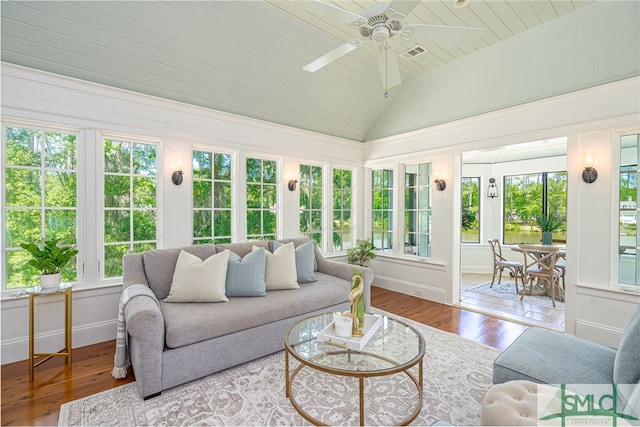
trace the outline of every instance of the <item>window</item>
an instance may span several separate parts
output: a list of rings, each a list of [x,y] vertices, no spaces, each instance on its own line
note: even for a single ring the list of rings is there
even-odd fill
[[[503,236],[504,244],[535,243],[541,243],[541,232],[536,223],[536,215],[553,213],[566,220],[567,171],[560,172],[547,172],[523,175],[504,176],[504,223]],[[555,241],[566,241],[566,222],[562,227],[552,235]]]
[[[479,202],[480,196],[480,177],[462,177],[462,198],[461,205],[462,243],[480,243],[480,206]]]
[[[217,153],[206,151],[194,151],[192,160],[193,168],[193,244],[213,243],[217,244],[224,243],[231,243],[232,238],[231,187],[232,165],[232,158],[230,154]]]
[[[640,134],[621,136],[619,199],[619,271],[618,283],[629,285],[640,285],[640,263],[637,259],[638,250],[640,246],[637,233],[637,222],[639,209],[638,204],[638,175],[640,171],[638,167],[638,157],[640,153]]]
[[[431,163],[421,163],[423,164],[407,165],[405,169],[405,230],[404,253],[426,257],[431,256],[431,187],[430,183],[431,169]]]
[[[18,245],[22,243],[34,243],[40,245],[44,239],[57,238],[60,245],[77,245],[77,134],[65,133],[42,129],[23,128],[6,126],[4,134],[5,142],[4,163],[5,167],[4,186],[5,199],[4,203],[5,233],[3,253],[4,289],[13,289],[38,284],[40,272],[26,263],[30,255]],[[62,271],[62,280],[68,282],[77,282],[77,262],[71,261]]]
[[[333,251],[345,251],[352,248],[352,170],[346,169],[334,169],[333,174]]]
[[[246,158],[246,171],[247,235],[247,240],[273,239],[277,239],[277,212],[276,208],[277,194],[277,161],[258,158]]]
[[[300,166],[300,230],[301,234],[310,238],[316,242],[321,249],[322,247],[322,234],[323,230],[322,223],[323,173],[322,167],[302,164]]]
[[[388,251],[392,251],[393,213],[393,170],[387,169],[372,170],[372,242],[377,250]]]
[[[110,278],[123,276],[122,256],[130,251],[139,252],[156,248],[157,242],[158,211],[157,144],[109,139],[103,140],[104,167],[104,195],[103,210],[104,232],[103,277]]]

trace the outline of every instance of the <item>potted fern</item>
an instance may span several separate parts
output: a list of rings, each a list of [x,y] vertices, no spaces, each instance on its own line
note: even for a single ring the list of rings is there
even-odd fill
[[[24,249],[30,253],[32,258],[27,263],[40,271],[40,286],[43,288],[56,288],[60,286],[61,282],[61,270],[79,251],[71,247],[62,247],[58,246],[58,239],[46,239],[42,249],[33,243],[24,243],[19,245]]]
[[[365,266],[368,261],[376,257],[375,251],[375,247],[368,238],[363,240],[357,240],[356,246],[347,250],[347,260],[349,264],[353,264],[361,266]]]
[[[542,245],[551,245],[553,240],[552,239],[552,233],[561,227],[564,221],[562,217],[553,213],[547,213],[549,214],[536,215],[536,223],[540,228],[542,232]]]

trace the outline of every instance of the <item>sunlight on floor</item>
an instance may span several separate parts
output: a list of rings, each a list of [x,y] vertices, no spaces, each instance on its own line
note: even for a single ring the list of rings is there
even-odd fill
[[[492,274],[466,273],[461,276],[461,299],[460,303],[455,305],[463,308],[489,314],[506,319],[528,324],[561,331],[565,331],[565,314],[564,310],[532,304],[527,302],[526,295],[524,301],[514,301],[494,296],[480,294],[473,292],[468,292],[469,289],[487,282],[491,280]],[[510,278],[506,272],[502,279]]]

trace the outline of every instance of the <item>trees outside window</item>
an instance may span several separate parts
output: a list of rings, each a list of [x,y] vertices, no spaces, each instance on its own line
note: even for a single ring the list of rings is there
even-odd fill
[[[346,251],[352,247],[352,180],[353,172],[349,169],[333,169],[333,251]]]
[[[3,289],[14,289],[38,284],[40,272],[26,263],[31,256],[18,245],[22,243],[34,243],[39,246],[47,239],[59,239],[59,245],[69,246],[77,244],[77,135],[73,133],[58,132],[48,129],[4,126],[4,165],[5,174],[3,181],[5,198],[4,209],[4,228],[5,233],[3,253]],[[77,282],[77,262],[75,258],[62,271],[62,280],[68,282]]]
[[[104,192],[103,211],[104,230],[103,277],[107,279],[121,276],[123,272],[122,258],[128,251],[139,252],[156,248],[157,242],[158,195],[157,160],[158,144],[111,139],[103,139]]]
[[[299,185],[300,197],[300,231],[301,235],[306,236],[313,240],[322,248],[323,220],[322,221],[323,211],[323,168],[319,166],[300,164],[300,181]]]
[[[392,251],[393,223],[393,170],[389,169],[378,169],[372,171],[372,242],[378,251]]]
[[[532,174],[505,176],[504,181],[503,244],[511,244],[530,243],[538,245],[541,241],[541,231],[536,222],[536,217],[540,215],[555,214],[565,220],[560,229],[553,234],[553,238],[557,240],[566,240],[567,171],[559,172],[545,172]]]
[[[404,253],[426,257],[431,256],[431,222],[432,218],[431,205],[431,163],[420,163],[422,164],[407,165],[405,168],[405,230]]]
[[[639,210],[638,203],[638,176],[640,172],[638,167],[640,152],[640,134],[622,135],[620,146],[620,159],[619,202],[619,232],[618,283],[628,285],[640,285],[640,263],[637,258],[640,242],[638,241],[637,224]]]
[[[246,158],[246,203],[247,209],[246,213],[247,235],[248,240],[277,239],[277,178],[278,174],[276,161],[262,158]]]
[[[193,151],[192,167],[193,171],[193,244],[215,243],[213,244],[232,243],[232,216],[231,195],[232,184],[231,180],[232,174],[232,154],[219,153],[208,151]]]
[[[480,243],[480,237],[480,178],[478,177],[462,177],[462,196],[461,205],[462,243]]]

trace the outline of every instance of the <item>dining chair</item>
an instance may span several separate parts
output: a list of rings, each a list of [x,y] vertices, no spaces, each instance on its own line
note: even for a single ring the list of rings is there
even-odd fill
[[[555,307],[555,291],[558,286],[561,273],[555,268],[558,251],[558,247],[548,247],[536,245],[518,245],[524,256],[524,266],[523,271],[524,275],[523,282],[523,290],[521,294],[521,302],[529,286],[529,295],[531,295],[534,287],[534,282],[539,283],[544,280],[551,291],[551,295],[553,307]]]
[[[491,247],[493,254],[493,275],[490,287],[493,287],[496,275],[499,271],[498,284],[500,284],[503,271],[505,268],[511,271],[515,279],[516,294],[519,292],[518,283],[518,277],[523,278],[523,267],[525,265],[521,262],[513,261],[508,260],[502,256],[502,251],[500,243],[498,239],[489,239],[488,241]],[[523,283],[523,290],[524,288],[524,281]]]

